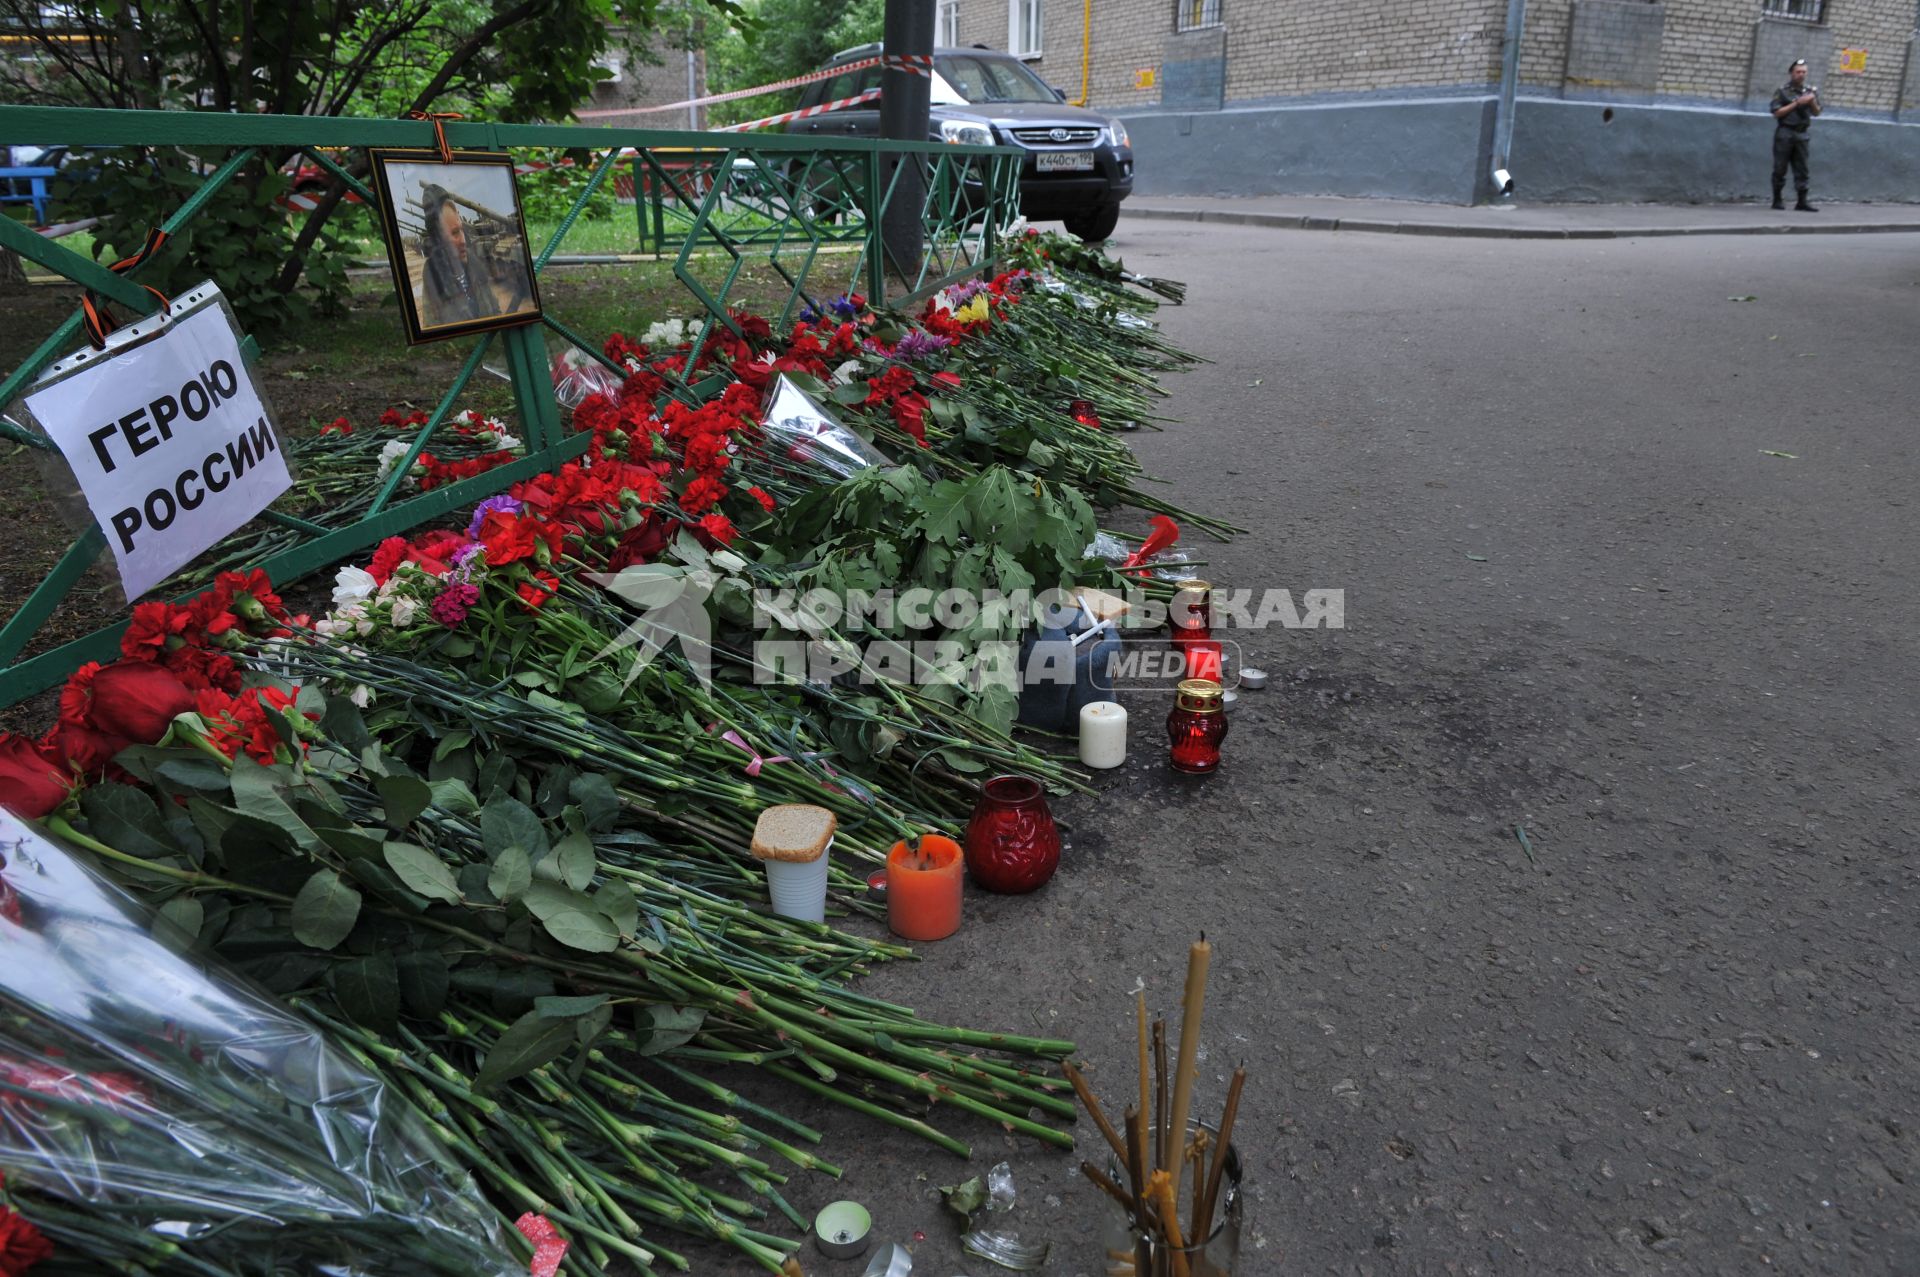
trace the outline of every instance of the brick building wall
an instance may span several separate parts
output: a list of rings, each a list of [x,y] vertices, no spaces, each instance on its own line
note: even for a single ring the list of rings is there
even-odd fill
[[[1227,44],[1226,97],[1228,101],[1316,94],[1484,84],[1497,77],[1505,5],[1498,0],[1218,0]],[[1173,0],[1093,0],[1091,30],[1091,103],[1102,108],[1125,109],[1159,104],[1159,68],[1180,53]],[[1030,61],[1035,70],[1077,99],[1080,91],[1085,9],[1079,0],[1043,0],[1043,56]],[[1010,0],[958,0],[960,43],[1008,48]]]
[[[1827,104],[1837,108],[1889,113],[1920,95],[1920,74],[1908,68],[1908,43],[1920,21],[1920,0],[1827,0],[1825,19],[1819,25],[1762,16],[1762,0],[1529,0],[1520,64],[1524,88],[1571,96],[1595,89],[1742,103],[1756,84],[1784,79],[1784,69],[1771,66],[1776,48],[1802,44]],[[1498,81],[1505,0],[1218,0],[1226,35],[1225,100],[1234,102],[1308,95],[1485,86]],[[1089,96],[1094,106],[1122,111],[1162,105],[1160,68],[1183,54],[1175,34],[1173,0],[1093,0]],[[1041,0],[1044,38],[1034,69],[1077,99],[1081,93],[1082,0]],[[1011,0],[957,0],[961,43],[1007,48]],[[1841,74],[1839,60],[1846,47],[1868,51],[1864,74]],[[1658,31],[1657,53],[1648,44],[1650,31]]]

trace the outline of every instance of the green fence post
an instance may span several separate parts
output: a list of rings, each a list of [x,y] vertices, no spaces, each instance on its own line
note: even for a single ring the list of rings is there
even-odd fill
[[[521,422],[527,432],[527,455],[544,454],[561,442],[561,423],[553,386],[543,327],[535,323],[505,330],[501,335],[508,357],[508,369]]]

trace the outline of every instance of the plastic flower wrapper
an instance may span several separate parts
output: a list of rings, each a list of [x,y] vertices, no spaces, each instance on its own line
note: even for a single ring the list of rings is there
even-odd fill
[[[807,469],[824,470],[843,479],[870,467],[892,464],[884,454],[832,415],[785,374],[776,375],[769,387],[761,428],[770,446],[779,450],[774,459],[794,462]]]
[[[501,1277],[519,1270],[498,1226],[463,1174],[449,1166],[419,1117],[377,1078],[326,1044],[318,1032],[230,977],[205,969],[149,934],[145,911],[40,833],[0,811],[0,938],[9,959],[0,966],[0,1163],[10,1204],[51,1239],[63,1271],[323,1274],[327,1277],[402,1277],[413,1274]],[[161,915],[192,913],[199,903],[182,894]]]
[[[551,374],[555,397],[562,407],[572,410],[591,395],[598,394],[618,398],[624,378],[590,355],[570,345],[551,356]]]

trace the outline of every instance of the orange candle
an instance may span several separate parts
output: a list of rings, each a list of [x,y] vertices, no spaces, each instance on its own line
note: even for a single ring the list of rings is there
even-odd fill
[[[895,843],[887,857],[887,898],[889,927],[894,933],[909,940],[934,941],[952,935],[960,926],[964,860],[962,848],[952,839],[930,833],[919,838],[917,851],[906,842]]]

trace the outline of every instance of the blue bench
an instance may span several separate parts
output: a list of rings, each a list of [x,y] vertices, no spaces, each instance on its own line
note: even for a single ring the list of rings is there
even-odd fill
[[[50,198],[46,181],[58,175],[59,170],[51,167],[0,167],[0,203],[23,202],[32,204],[34,225],[47,225],[47,206]]]

